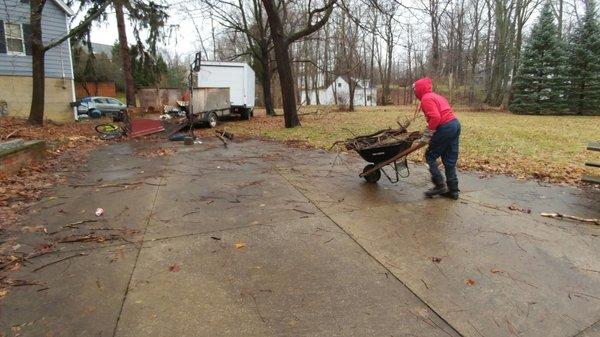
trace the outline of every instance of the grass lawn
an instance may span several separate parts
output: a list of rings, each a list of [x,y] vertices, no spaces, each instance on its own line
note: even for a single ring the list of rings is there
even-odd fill
[[[585,150],[587,142],[600,140],[600,116],[529,116],[515,115],[501,111],[474,112],[458,108],[456,112],[462,124],[461,149],[459,164],[460,169],[508,174],[521,178],[533,178],[558,183],[577,184],[585,171],[584,162],[590,160],[600,160],[600,155]],[[412,117],[415,111],[414,107],[387,106],[383,107],[360,108],[355,112],[329,112],[327,107],[308,108],[303,106],[300,113],[308,113],[301,116],[302,128],[284,129],[282,116],[272,117],[254,118],[250,121],[236,121],[225,124],[226,129],[240,136],[254,136],[283,141],[298,141],[318,148],[329,149],[333,142],[357,135],[369,133],[384,128],[397,126],[396,120]],[[408,129],[421,130],[425,127],[425,121],[420,112],[417,119]],[[422,161],[422,155],[414,154],[409,157],[415,161]]]

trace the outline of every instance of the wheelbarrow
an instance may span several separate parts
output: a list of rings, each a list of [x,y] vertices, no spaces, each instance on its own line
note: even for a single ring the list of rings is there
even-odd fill
[[[370,163],[364,167],[363,172],[358,175],[370,183],[375,183],[380,180],[382,172],[391,183],[397,183],[402,178],[406,178],[410,175],[410,171],[406,157],[413,152],[427,145],[426,143],[417,143],[413,145],[414,140],[420,136],[420,134],[415,133],[406,139],[381,145],[376,145],[358,150],[358,154],[366,161]],[[390,166],[393,172],[391,175],[383,168]]]

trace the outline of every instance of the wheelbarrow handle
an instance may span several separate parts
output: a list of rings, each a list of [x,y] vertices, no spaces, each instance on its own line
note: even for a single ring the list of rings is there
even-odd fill
[[[427,143],[422,143],[420,142],[414,145],[413,145],[409,148],[401,152],[395,156],[385,161],[381,162],[377,164],[372,168],[358,175],[361,177],[361,178],[372,173],[377,170],[381,169],[381,168],[406,156],[427,145]]]

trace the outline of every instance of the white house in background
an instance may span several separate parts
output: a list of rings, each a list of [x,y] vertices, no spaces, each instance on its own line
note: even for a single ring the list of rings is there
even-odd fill
[[[302,88],[300,91],[302,104],[307,106],[307,93],[308,95],[310,105],[317,105],[317,93],[319,98],[319,104],[324,105],[348,105],[350,101],[349,85],[347,77],[342,76],[338,76],[327,88],[311,89]],[[372,87],[369,80],[359,79],[352,79],[356,82],[356,86],[354,94],[354,106],[376,106],[377,89]]]

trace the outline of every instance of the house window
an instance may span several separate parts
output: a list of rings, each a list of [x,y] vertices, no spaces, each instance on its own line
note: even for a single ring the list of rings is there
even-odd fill
[[[372,96],[370,95],[367,96],[367,101],[369,101],[370,102],[372,98]]]
[[[337,83],[338,88],[341,88],[342,87],[342,83],[340,82]]]
[[[25,49],[24,44],[23,33],[21,25],[19,24],[10,23],[6,22],[5,25],[5,35],[7,52],[10,54],[25,54]]]

